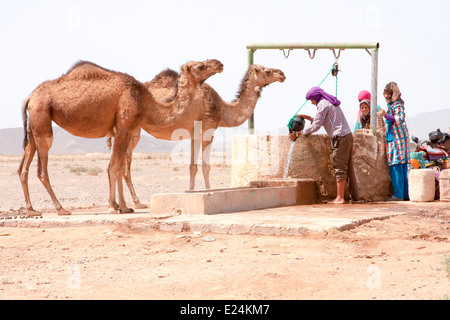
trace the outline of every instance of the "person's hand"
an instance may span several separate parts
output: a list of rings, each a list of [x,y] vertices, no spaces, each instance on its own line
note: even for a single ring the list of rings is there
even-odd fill
[[[307,120],[310,120],[308,121],[312,122],[312,117],[308,115],[300,114],[297,115],[300,116]]]
[[[289,137],[291,140],[295,140],[296,139],[295,132],[291,132],[289,133]]]
[[[296,140],[299,135],[300,137],[301,133],[300,131],[293,131],[295,132],[291,132],[290,131],[289,136],[291,140]]]
[[[380,116],[385,116],[386,115],[386,111],[384,109],[380,108],[378,112],[378,114],[382,115]]]

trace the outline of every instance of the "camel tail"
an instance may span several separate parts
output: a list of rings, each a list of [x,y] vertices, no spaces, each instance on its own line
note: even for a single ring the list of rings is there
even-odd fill
[[[23,145],[23,149],[25,149],[28,143],[28,121],[28,114],[27,116],[28,108],[28,104],[30,99],[28,98],[24,103],[23,107],[22,108],[22,114],[24,130],[24,136]]]

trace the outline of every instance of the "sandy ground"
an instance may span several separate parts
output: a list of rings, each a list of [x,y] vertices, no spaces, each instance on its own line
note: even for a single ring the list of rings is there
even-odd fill
[[[388,219],[373,221],[347,231],[327,231],[299,236],[272,236],[201,234],[188,232],[176,233],[153,231],[140,231],[121,226],[90,226],[58,228],[0,228],[0,299],[264,299],[421,299],[448,300],[450,292],[450,206],[436,201],[432,206]],[[94,154],[78,156],[51,156],[49,167],[51,181],[56,194],[66,209],[106,206],[108,194],[106,170],[109,155]],[[171,162],[169,154],[136,154],[132,171],[136,190],[142,202],[149,203],[152,194],[159,192],[181,192],[187,189],[189,181],[187,164]],[[16,171],[21,157],[0,156],[0,218],[22,216],[24,203],[22,191]],[[35,209],[44,212],[54,212],[53,206],[47,193],[36,177],[34,160],[30,174],[30,192]],[[211,172],[212,187],[217,188],[230,186],[230,165],[215,165]],[[204,186],[200,174],[197,179],[199,189]]]

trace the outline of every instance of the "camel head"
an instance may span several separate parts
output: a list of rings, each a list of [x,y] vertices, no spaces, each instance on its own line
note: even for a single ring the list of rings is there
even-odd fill
[[[183,65],[181,69],[181,76],[183,74],[193,81],[199,83],[204,81],[213,75],[217,73],[222,73],[224,65],[218,60],[212,59],[213,60],[208,60],[201,62],[190,61]]]
[[[277,81],[283,83],[286,78],[284,74],[281,70],[273,68],[267,68],[263,66],[254,64],[249,67],[248,74],[254,83],[256,87],[262,88],[267,85]]]

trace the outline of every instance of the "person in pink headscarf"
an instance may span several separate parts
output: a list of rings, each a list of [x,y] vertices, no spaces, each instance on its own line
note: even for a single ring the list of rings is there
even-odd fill
[[[370,114],[371,102],[371,94],[368,90],[363,90],[358,93],[359,108],[358,112],[357,119],[353,132],[363,131],[360,129],[369,129],[370,127],[370,120],[371,112]],[[377,107],[377,111],[378,113],[380,107],[378,105]]]
[[[337,204],[345,203],[344,194],[345,184],[349,176],[348,172],[351,167],[351,153],[353,145],[353,137],[349,126],[342,110],[340,107],[341,102],[335,97],[329,94],[319,87],[313,87],[307,92],[306,99],[311,101],[317,108],[317,114],[313,117],[306,115],[300,114],[303,118],[312,121],[311,127],[306,128],[301,131],[290,133],[291,140],[301,135],[308,136],[317,131],[323,126],[331,141],[332,149],[332,162],[337,184],[337,195],[335,199],[328,203]]]

